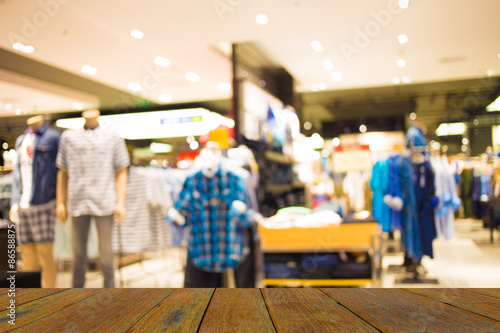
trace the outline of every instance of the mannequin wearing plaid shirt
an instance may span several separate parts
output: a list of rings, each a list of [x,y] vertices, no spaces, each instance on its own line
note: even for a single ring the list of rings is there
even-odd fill
[[[228,269],[235,269],[243,259],[243,230],[251,225],[250,212],[246,210],[244,180],[235,173],[219,167],[215,172],[211,173],[206,170],[199,171],[188,177],[184,183],[183,188],[175,205],[175,210],[178,215],[176,222],[185,220],[185,226],[189,226],[188,259],[186,270],[185,287],[215,287],[220,286],[222,273]]]

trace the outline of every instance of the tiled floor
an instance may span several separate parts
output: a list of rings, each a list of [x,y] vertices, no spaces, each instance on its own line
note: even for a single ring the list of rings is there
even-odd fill
[[[450,240],[439,239],[434,241],[435,259],[424,257],[422,263],[428,273],[423,278],[437,279],[438,284],[401,284],[396,282],[407,275],[404,270],[396,271],[388,269],[390,265],[402,265],[404,255],[400,252],[386,254],[383,258],[383,263],[382,287],[388,288],[397,287],[443,287],[474,288],[479,287],[500,288],[500,232],[495,232],[495,243],[490,243],[489,229],[484,229],[481,221],[469,219],[456,221],[456,236]],[[158,253],[145,254],[145,258],[140,262],[125,267],[116,274],[116,286],[130,288],[166,288],[171,287],[178,288],[183,286],[183,263],[185,259],[185,250],[174,248]],[[86,288],[100,288],[103,284],[100,271],[92,271],[87,273]],[[59,272],[57,286],[62,288],[71,287],[71,275],[69,271]]]

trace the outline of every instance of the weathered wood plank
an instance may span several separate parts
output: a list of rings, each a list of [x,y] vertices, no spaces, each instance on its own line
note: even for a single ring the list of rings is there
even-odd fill
[[[493,297],[500,298],[500,289],[486,288],[466,288],[468,289],[463,289],[472,292],[481,294]]]
[[[337,301],[383,332],[492,332],[500,330],[500,323],[494,320],[480,316],[428,298],[400,289],[321,289],[327,294]]]
[[[416,294],[428,297],[435,300],[475,313],[495,320],[500,321],[500,299],[464,290],[456,289],[424,289],[417,288],[413,289],[404,289]]]
[[[65,308],[65,309],[44,317],[29,324],[21,328],[23,331],[32,332],[103,332],[103,324],[106,332],[125,332],[160,302],[173,292],[173,289],[104,289],[103,291],[95,295],[89,297],[82,301]],[[74,292],[80,292],[80,289],[74,289]]]
[[[262,295],[259,289],[217,289],[214,294],[208,308],[200,328],[199,332],[275,332],[274,328],[265,305]]]
[[[377,330],[330,298],[319,290],[310,288],[286,289],[277,288],[273,289],[263,289],[262,293],[271,317],[277,332],[368,332],[379,332]]]
[[[139,332],[197,332],[206,309],[215,289],[177,289],[171,294],[157,305],[146,315],[126,333]]]
[[[9,304],[11,298],[15,299],[16,306],[18,306],[32,301],[41,298],[57,293],[64,291],[66,289],[38,289],[35,288],[31,289],[19,289],[15,290],[13,297],[9,297],[11,293],[5,293],[0,295],[0,304]]]
[[[16,303],[15,314],[15,324],[12,328],[19,328],[44,317],[66,308],[102,291],[102,289],[80,289],[76,290],[66,290],[41,298],[32,301],[19,306]],[[8,328],[8,322],[11,318],[7,317],[8,311],[6,310],[0,312],[0,327],[5,324]]]

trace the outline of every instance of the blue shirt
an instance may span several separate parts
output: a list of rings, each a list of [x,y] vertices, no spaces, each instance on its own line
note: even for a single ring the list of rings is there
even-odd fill
[[[193,263],[201,269],[211,272],[221,272],[235,267],[241,262],[243,254],[243,230],[251,225],[249,212],[241,213],[231,205],[236,199],[245,203],[245,189],[243,179],[235,173],[228,170],[218,169],[211,177],[200,171],[187,177],[175,205],[175,209],[186,218],[186,224],[189,228],[188,254]]]
[[[55,163],[59,145],[60,137],[61,136],[59,132],[48,127],[47,124],[43,124],[36,133],[36,138],[33,149],[33,175],[32,190],[30,204],[35,205],[47,203],[55,198],[56,194],[57,168]],[[14,178],[12,188],[11,205],[19,204],[21,195],[22,183],[20,168],[20,163],[16,163],[13,172]],[[21,145],[27,132],[17,138],[15,146],[16,151],[19,151]]]

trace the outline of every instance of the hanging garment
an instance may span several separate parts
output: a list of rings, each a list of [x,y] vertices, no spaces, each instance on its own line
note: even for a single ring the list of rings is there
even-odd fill
[[[199,268],[209,272],[222,272],[236,267],[243,260],[243,241],[244,229],[251,226],[250,216],[248,212],[242,213],[232,204],[236,201],[246,202],[244,183],[242,179],[233,173],[220,168],[211,174],[199,171],[193,175],[187,177],[175,206],[176,211],[185,217],[187,227],[189,227],[188,254],[193,263]]]
[[[402,213],[401,241],[403,246],[406,250],[407,256],[418,261],[423,256],[420,227],[417,204],[415,184],[413,180],[412,164],[410,158],[405,156],[399,159],[399,173],[401,189],[401,195],[405,204],[404,205],[401,213]]]
[[[423,254],[433,258],[433,253],[432,242],[436,237],[436,229],[434,215],[434,209],[438,203],[438,199],[435,195],[435,176],[431,165],[429,161],[425,161],[422,163],[413,163],[413,178],[415,186],[417,207],[419,218],[420,229]]]
[[[388,160],[381,160],[376,162],[372,171],[372,177],[370,182],[370,186],[373,192],[372,203],[372,214],[377,221],[379,225],[381,225],[384,232],[391,232],[391,216],[390,209],[384,201],[384,196],[388,193],[389,185],[389,164]]]
[[[399,156],[396,155],[389,158],[389,182],[388,195],[384,197],[384,201],[390,208],[390,222],[391,230],[389,231],[400,230],[401,228],[402,210],[404,203],[403,198],[402,200],[400,181],[398,169],[399,161]]]
[[[469,218],[473,216],[472,211],[472,203],[469,195],[470,193],[470,189],[472,180],[471,178],[472,176],[471,169],[465,169],[465,167],[462,171],[460,178],[460,196],[463,204],[464,212],[464,216],[465,218]]]

